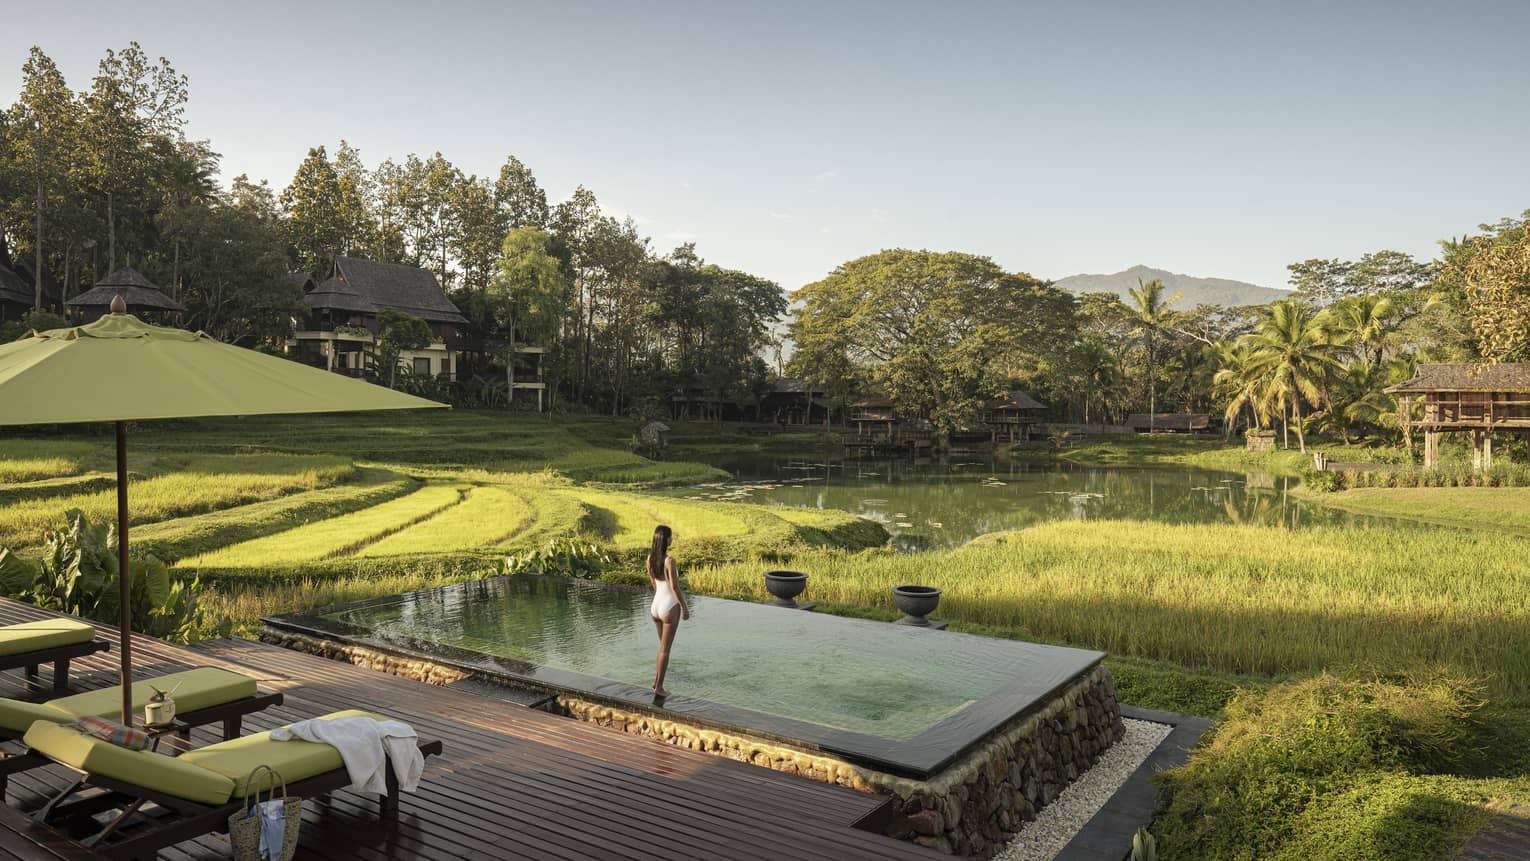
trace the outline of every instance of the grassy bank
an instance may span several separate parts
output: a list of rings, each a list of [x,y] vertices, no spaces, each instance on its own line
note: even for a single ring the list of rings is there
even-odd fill
[[[1530,487],[1424,487],[1420,488],[1356,488],[1330,493],[1319,493],[1298,489],[1299,497],[1315,503],[1359,514],[1392,517],[1442,525],[1475,529],[1490,529],[1530,535]]]

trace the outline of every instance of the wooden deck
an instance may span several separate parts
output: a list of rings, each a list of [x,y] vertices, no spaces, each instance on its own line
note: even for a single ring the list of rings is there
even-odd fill
[[[364,707],[411,723],[423,737],[443,740],[445,755],[429,758],[419,793],[404,796],[397,823],[379,821],[375,799],[343,791],[306,805],[299,858],[322,859],[671,859],[932,859],[939,853],[851,827],[884,809],[885,799],[635,737],[460,690],[432,686],[247,640],[216,640],[181,648],[148,637],[135,637],[135,675],[143,679],[190,666],[220,666],[256,677],[264,687],[284,692],[285,704],[246,720],[246,733],[349,707]],[[0,809],[0,860],[92,857],[26,821],[21,814],[39,808],[70,772],[51,766],[11,777],[8,809]],[[114,683],[116,651],[77,662],[74,673],[77,690]],[[228,858],[228,842],[220,835],[182,844],[160,856],[175,861],[205,861]],[[0,598],[0,625],[44,617],[48,612]],[[23,696],[25,679],[19,671],[0,674],[0,696]],[[196,743],[216,742],[213,732],[198,730]],[[37,681],[50,682],[46,668]],[[103,637],[116,633],[100,625]]]

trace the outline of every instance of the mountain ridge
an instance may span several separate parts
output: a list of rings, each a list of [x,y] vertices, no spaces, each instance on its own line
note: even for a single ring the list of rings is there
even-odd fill
[[[1181,298],[1170,304],[1177,310],[1187,310],[1201,304],[1211,304],[1229,307],[1264,304],[1290,297],[1290,291],[1229,279],[1192,276],[1139,264],[1117,273],[1103,274],[1082,273],[1057,279],[1054,285],[1075,294],[1102,292],[1117,295],[1124,301],[1129,301],[1129,290],[1136,287],[1138,277],[1144,282],[1156,279],[1163,281],[1166,297],[1181,292]]]

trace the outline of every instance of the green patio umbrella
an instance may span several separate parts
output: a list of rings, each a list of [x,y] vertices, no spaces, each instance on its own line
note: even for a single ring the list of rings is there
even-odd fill
[[[118,505],[122,709],[124,724],[131,721],[131,666],[126,435],[127,422],[153,419],[441,408],[445,405],[244,348],[223,344],[204,334],[146,324],[128,314],[120,296],[112,304],[113,313],[90,324],[36,333],[0,347],[0,426],[97,422],[115,422]]]

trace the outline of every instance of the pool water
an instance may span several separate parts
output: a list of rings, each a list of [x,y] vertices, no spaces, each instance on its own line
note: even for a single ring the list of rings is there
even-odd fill
[[[678,630],[665,686],[672,694],[662,707],[780,737],[795,738],[896,763],[904,756],[910,766],[942,760],[1094,666],[1102,653],[923,629],[692,595],[692,618]],[[277,617],[269,623],[304,627],[413,654],[437,655],[514,678],[626,700],[650,702],[658,640],[648,609],[651,592],[554,577],[505,577],[465,583],[323,611],[315,617]]]

